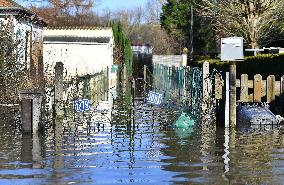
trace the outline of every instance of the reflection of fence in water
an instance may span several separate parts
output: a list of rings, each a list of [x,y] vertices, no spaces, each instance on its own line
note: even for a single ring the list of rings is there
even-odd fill
[[[153,87],[158,91],[164,93],[164,101],[168,103],[172,102],[173,103],[175,102],[179,107],[183,107],[185,109],[189,109],[192,113],[196,113],[200,112],[201,108],[202,100],[202,72],[199,68],[179,67],[171,66],[171,67],[163,65],[157,64],[154,67],[153,73],[154,79],[154,83]]]
[[[84,121],[94,119],[93,117],[98,114],[93,114],[93,110],[100,102],[104,102],[112,99],[110,94],[109,83],[109,76],[108,67],[99,72],[91,75],[72,77],[74,78],[67,78],[63,80],[63,87],[61,92],[63,96],[62,100],[58,103],[63,105],[64,117],[67,121],[76,120]],[[46,88],[45,101],[46,99],[46,115],[45,119],[51,123],[54,118],[54,111],[57,111],[55,105],[55,96],[54,87]],[[89,99],[91,104],[91,108],[90,113],[88,112],[75,114],[74,109],[74,101],[79,99]]]
[[[105,69],[100,72],[92,75],[88,75],[80,77],[73,78],[72,80],[64,82],[63,92],[64,94],[64,105],[73,109],[73,101],[77,99],[81,99],[86,98],[90,100],[92,106],[96,104],[100,101],[104,101],[108,100],[109,81],[108,74],[108,69]]]

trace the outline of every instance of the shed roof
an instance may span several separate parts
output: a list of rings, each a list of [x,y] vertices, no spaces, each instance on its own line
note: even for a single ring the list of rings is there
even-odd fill
[[[23,16],[22,18],[24,18],[28,19],[32,22],[40,24],[46,26],[46,24],[44,20],[36,15],[35,13],[30,10],[26,8],[25,8],[14,1],[12,0],[0,0],[0,14],[10,15],[10,14],[14,15]]]
[[[110,37],[90,37],[66,36],[44,36],[43,40],[47,42],[70,42],[87,43],[109,43],[110,41]]]

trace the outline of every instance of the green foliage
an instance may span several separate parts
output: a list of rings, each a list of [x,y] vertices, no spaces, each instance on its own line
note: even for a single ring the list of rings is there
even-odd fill
[[[191,6],[193,6],[194,17],[193,26],[193,41],[194,53],[202,54],[211,52],[215,47],[214,34],[213,30],[209,21],[202,17],[197,14],[196,10],[196,6],[200,0],[194,0],[190,1],[186,0],[167,0],[167,3],[164,4],[162,8],[162,12],[160,17],[161,25],[169,34],[174,35],[177,39],[181,40],[181,44],[185,47],[189,47],[190,32],[191,18]]]
[[[284,74],[284,54],[261,54],[263,55],[259,55],[251,57],[245,57],[245,60],[241,62],[237,62],[237,75],[239,78],[241,74],[248,74],[250,79],[251,78],[256,74],[261,74],[263,78],[265,78],[269,75],[275,75],[277,79],[280,79]],[[220,71],[229,71],[229,62],[224,62],[219,59],[211,59],[209,60],[201,60],[196,62],[195,61],[193,65],[201,67],[204,61],[208,61],[210,64],[210,68],[212,69],[216,69]]]
[[[127,70],[127,74],[128,76],[132,75],[133,62],[132,55],[131,43],[129,39],[124,35],[122,25],[120,22],[114,22],[116,21],[110,23],[111,28],[112,27],[114,36],[115,46],[114,63],[120,66],[121,67],[124,65],[126,65]]]

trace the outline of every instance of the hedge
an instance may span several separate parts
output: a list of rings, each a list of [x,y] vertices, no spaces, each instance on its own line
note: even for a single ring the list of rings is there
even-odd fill
[[[265,54],[249,57],[245,57],[245,61],[236,62],[237,66],[237,77],[238,77],[242,74],[248,74],[250,79],[251,78],[256,74],[260,74],[265,78],[269,75],[275,75],[276,79],[279,80],[284,74],[284,53],[282,54]],[[223,62],[219,60],[221,59],[212,59],[208,60],[204,60],[196,61],[192,63],[192,66],[197,66],[201,67],[203,63],[203,62],[208,61],[210,64],[210,68],[211,70],[215,68],[219,71],[226,72],[224,71],[229,71],[229,62]]]

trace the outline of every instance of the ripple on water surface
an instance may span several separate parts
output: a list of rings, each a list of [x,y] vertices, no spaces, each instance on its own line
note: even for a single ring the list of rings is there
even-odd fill
[[[284,145],[283,134],[278,129],[262,132],[241,132],[208,126],[201,127],[197,125],[190,131],[186,130],[179,130],[168,127],[177,118],[177,112],[167,109],[152,107],[142,102],[136,102],[135,111],[126,106],[120,106],[119,102],[114,105],[115,111],[112,112],[112,121],[99,124],[97,120],[92,122],[82,120],[74,121],[75,120],[65,121],[59,133],[52,127],[47,129],[45,134],[33,138],[29,135],[22,135],[15,126],[12,118],[13,114],[8,112],[0,116],[6,117],[0,119],[0,184],[251,184],[282,184],[284,180]]]

